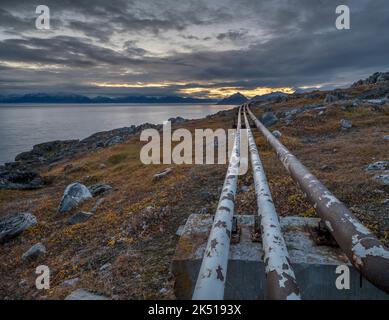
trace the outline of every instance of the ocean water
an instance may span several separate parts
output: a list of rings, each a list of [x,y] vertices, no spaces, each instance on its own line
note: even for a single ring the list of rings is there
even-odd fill
[[[0,164],[13,161],[17,154],[31,149],[33,145],[40,143],[54,140],[83,139],[94,133],[132,125],[137,125],[147,122],[158,124],[172,117],[180,116],[186,119],[198,119],[219,111],[233,108],[233,106],[202,104],[97,104],[65,104],[59,105],[47,104],[0,105]]]

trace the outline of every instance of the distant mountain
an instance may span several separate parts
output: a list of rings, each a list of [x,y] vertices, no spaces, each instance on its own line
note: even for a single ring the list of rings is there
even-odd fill
[[[15,95],[1,96],[0,94],[0,103],[73,103],[77,104],[84,103],[157,103],[215,103],[218,101],[214,99],[202,99],[186,97],[174,96],[155,97],[153,96],[132,96],[118,97],[114,98],[101,96],[90,98],[86,96],[70,94],[50,94],[38,93],[36,94]]]
[[[267,94],[253,97],[250,101],[251,102],[258,102],[274,100],[280,99],[286,97],[290,95],[282,92],[277,92],[279,91],[275,92],[274,92]]]
[[[223,99],[216,104],[220,105],[239,105],[244,103],[248,101],[248,100],[245,96],[238,92],[228,97]]]

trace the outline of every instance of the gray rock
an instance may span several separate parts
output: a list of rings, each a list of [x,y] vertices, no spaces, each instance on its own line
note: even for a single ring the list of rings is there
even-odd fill
[[[62,283],[63,286],[73,286],[77,284],[80,280],[80,278],[78,277],[70,279],[67,280],[64,280]]]
[[[64,299],[67,300],[110,300],[109,298],[99,295],[94,294],[87,291],[83,289],[78,289],[74,291]]]
[[[325,96],[324,103],[326,103],[326,104],[335,102],[345,98],[345,95],[343,93],[334,91],[335,92],[330,93]]]
[[[0,189],[9,189],[22,190],[35,189],[40,188],[44,186],[44,182],[42,178],[38,173],[31,171],[20,170],[12,170],[0,172]]]
[[[96,212],[98,208],[105,200],[105,198],[101,198],[97,200],[95,204],[91,210],[91,213],[94,213],[92,214],[96,213]]]
[[[22,255],[22,260],[26,262],[27,261],[31,261],[36,259],[41,256],[42,256],[46,253],[46,249],[44,245],[42,243],[38,243],[34,245],[27,251]]]
[[[389,199],[385,199],[383,202],[384,205],[389,205]]]
[[[154,175],[153,178],[154,180],[158,180],[161,179],[166,176],[172,172],[172,169],[170,168],[166,168],[166,169]]]
[[[28,228],[35,225],[38,222],[35,216],[29,213],[19,213],[17,214],[13,214],[0,218],[0,243],[5,242],[15,237],[21,233]]]
[[[68,223],[72,225],[75,224],[81,223],[86,221],[91,217],[93,216],[93,213],[87,212],[79,212],[68,219]]]
[[[124,142],[124,138],[120,136],[115,136],[107,140],[104,144],[105,147],[109,147],[115,145],[120,144]]]
[[[241,186],[241,190],[244,194],[245,193],[249,191],[249,186],[243,185]]]
[[[63,197],[59,206],[58,211],[60,213],[64,213],[69,211],[76,207],[81,203],[90,198],[92,198],[92,195],[86,186],[78,182],[68,185],[65,191]]]
[[[367,170],[369,171],[378,170],[385,170],[389,169],[389,161],[378,161],[373,163],[372,163],[367,166]]]
[[[111,186],[107,184],[96,184],[94,185],[88,187],[88,188],[93,197],[95,197],[104,193],[108,191],[112,190],[112,186]]]
[[[277,123],[278,121],[278,119],[276,115],[272,112],[265,112],[261,117],[261,122],[267,127],[269,127]]]
[[[184,231],[185,225],[180,225],[177,230],[176,233],[177,236],[182,236],[182,235]]]
[[[389,134],[388,136],[384,136],[383,139],[389,141]]]
[[[342,129],[348,129],[352,128],[352,122],[350,120],[342,119],[341,118],[340,124]]]
[[[272,133],[273,136],[278,139],[279,138],[282,136],[281,132],[277,130],[274,130]]]
[[[206,201],[210,201],[214,200],[214,195],[211,193],[206,191],[202,191],[201,193],[200,191],[200,197],[201,199]]]
[[[104,265],[100,267],[99,271],[104,272],[109,271],[110,268],[111,270],[111,263],[108,263],[104,264]]]
[[[173,124],[185,122],[186,120],[183,118],[179,116],[174,118],[169,118],[168,121],[169,121]]]
[[[198,213],[199,214],[208,214],[209,212],[208,208],[204,207],[200,209]]]
[[[380,183],[384,185],[389,185],[389,174],[380,174],[382,175],[378,175],[374,176],[374,180],[375,180]]]

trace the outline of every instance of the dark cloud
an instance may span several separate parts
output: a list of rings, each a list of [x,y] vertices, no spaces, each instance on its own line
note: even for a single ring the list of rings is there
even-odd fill
[[[223,33],[219,33],[216,37],[218,40],[222,40],[227,39],[232,41],[241,40],[243,39],[248,32],[248,30],[240,29],[242,30],[230,30],[227,32]]]
[[[163,2],[154,0],[132,1],[119,0],[112,3],[100,0],[72,1],[44,1],[49,5],[54,23],[51,32],[42,32],[34,29],[35,7],[26,1],[2,0],[0,12],[0,93],[26,91],[65,91],[89,94],[175,94],[179,89],[196,87],[205,89],[214,87],[231,86],[249,89],[259,86],[290,87],[328,83],[339,85],[352,82],[373,72],[388,69],[389,39],[388,27],[389,5],[387,0],[364,0],[342,1],[351,7],[351,30],[335,30],[335,11],[338,1],[330,0],[275,0],[207,1],[195,0],[179,1],[167,0]],[[98,88],[92,83],[155,83],[164,81],[178,84],[160,88],[155,87],[139,88]]]

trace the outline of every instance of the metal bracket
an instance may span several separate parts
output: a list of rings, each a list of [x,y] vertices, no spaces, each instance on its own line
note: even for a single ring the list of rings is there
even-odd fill
[[[309,228],[309,231],[316,245],[320,246],[324,246],[338,247],[338,245],[336,241],[333,237],[328,228],[323,220],[320,220],[317,227],[313,227]]]
[[[241,230],[240,226],[238,224],[237,217],[234,216],[232,222],[231,242],[231,243],[235,244],[240,242]]]

